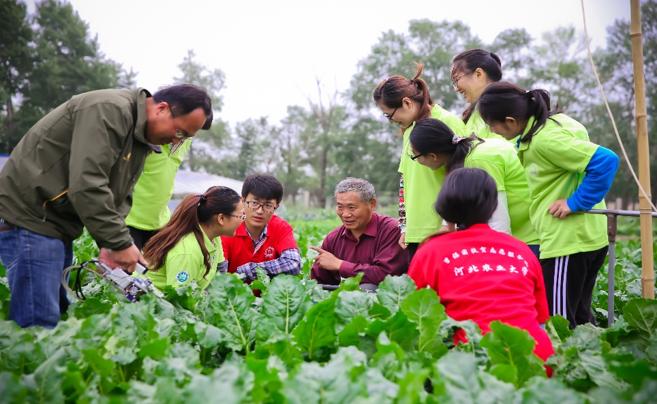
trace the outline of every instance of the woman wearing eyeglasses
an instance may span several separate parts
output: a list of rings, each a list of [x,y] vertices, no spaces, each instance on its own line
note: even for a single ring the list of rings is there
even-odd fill
[[[473,133],[480,138],[492,138],[503,139],[500,135],[493,133],[482,119],[476,107],[478,99],[485,89],[489,84],[501,80],[502,76],[502,70],[500,58],[494,53],[480,49],[471,49],[460,53],[452,59],[451,76],[454,90],[463,96],[465,100],[469,105],[463,113],[462,118],[465,123],[466,132],[467,136]]]
[[[530,221],[528,202],[530,198],[529,189],[524,169],[512,144],[506,140],[493,138],[484,140],[473,134],[466,138],[458,136],[443,122],[433,119],[424,119],[416,122],[410,136],[410,142],[413,155],[411,159],[433,170],[444,167],[448,174],[456,169],[463,167],[484,169],[496,182],[498,203],[489,223],[492,229],[510,234],[529,245],[537,257],[539,253],[539,238]]]
[[[164,228],[151,238],[144,248],[143,255],[151,265],[151,270],[146,274],[157,288],[168,286],[178,287],[194,281],[203,289],[207,287],[216,274],[220,263],[222,267],[221,272],[225,272],[226,266],[220,236],[232,234],[242,221],[243,207],[239,194],[230,188],[219,186],[208,188],[205,193],[197,195],[189,195],[183,199]]]
[[[399,166],[400,180],[399,207],[400,227],[402,231],[399,243],[403,248],[408,248],[411,258],[421,242],[440,228],[443,222],[432,208],[440,189],[440,185],[445,174],[444,169],[434,170],[416,163],[410,158],[411,152],[409,137],[415,121],[429,117],[442,121],[459,135],[465,134],[465,125],[461,119],[433,102],[426,82],[420,78],[423,71],[423,64],[418,64],[415,76],[411,79],[398,75],[392,76],[382,81],[373,92],[373,98],[377,106],[388,120],[401,126],[403,143]]]

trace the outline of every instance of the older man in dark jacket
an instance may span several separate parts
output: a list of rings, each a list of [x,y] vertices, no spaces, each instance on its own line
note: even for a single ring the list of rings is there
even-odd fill
[[[211,101],[204,90],[190,85],[177,85],[160,90],[152,96],[147,90],[99,90],[77,95],[47,114],[28,131],[14,150],[0,173],[0,259],[6,267],[11,294],[10,317],[23,327],[35,325],[54,327],[67,303],[60,282],[63,270],[72,261],[72,242],[86,227],[108,260],[130,271],[143,257],[133,243],[124,221],[129,209],[129,195],[142,169],[147,153],[160,151],[158,145],[178,143],[200,130],[209,128],[212,121]]]

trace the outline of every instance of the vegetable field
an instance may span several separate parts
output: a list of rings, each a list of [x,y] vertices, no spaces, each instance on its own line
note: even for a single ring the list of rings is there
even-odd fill
[[[87,300],[73,304],[56,329],[22,329],[6,320],[9,295],[3,268],[0,277],[0,402],[199,402],[313,403],[452,402],[653,402],[657,393],[657,302],[639,299],[638,243],[631,239],[618,244],[616,323],[610,329],[587,325],[570,330],[565,319],[556,316],[546,325],[557,352],[548,362],[555,375],[547,379],[543,365],[532,353],[533,341],[526,332],[497,322],[483,338],[475,324],[449,319],[433,290],[416,290],[409,277],[387,278],[375,294],[359,291],[356,278],[343,283],[340,289],[329,293],[307,278],[311,257],[304,258],[305,277],[260,278],[257,284],[262,296],[255,297],[250,287],[231,275],[218,275],[205,293],[192,289],[166,290],[167,300],[151,296],[131,304],[104,284],[90,282],[86,287]],[[306,220],[294,223],[303,257],[309,245],[317,245],[335,222]],[[601,325],[606,315],[606,274],[601,273],[594,298]],[[89,237],[76,241],[76,256],[82,261],[95,255],[95,248]],[[453,347],[452,335],[458,327],[468,330],[469,344]]]

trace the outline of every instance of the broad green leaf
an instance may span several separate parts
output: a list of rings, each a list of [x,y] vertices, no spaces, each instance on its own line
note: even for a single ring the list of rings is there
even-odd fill
[[[417,289],[416,285],[412,279],[406,275],[400,276],[387,276],[379,286],[376,293],[378,299],[381,304],[388,309],[391,314],[393,314],[398,311],[403,300],[410,294]]]
[[[258,359],[250,355],[246,360],[247,368],[254,374],[254,386],[249,398],[252,402],[285,401],[281,391],[283,385],[280,376],[281,372],[285,373],[285,365],[277,357],[273,356],[266,359]]]
[[[390,340],[384,331],[378,337],[376,341],[376,351],[373,355],[370,364],[380,370],[383,375],[390,380],[396,381],[404,376],[404,374],[408,372],[408,363],[404,350],[395,342]]]
[[[575,328],[571,337],[564,341],[553,356],[548,359],[547,365],[552,366],[556,374],[569,385],[581,390],[587,390],[595,386],[607,386],[619,390],[625,389],[627,385],[612,374],[602,356],[602,337],[603,330],[586,323]]]
[[[31,392],[19,375],[4,371],[0,373],[0,397],[2,397],[2,401],[9,403],[19,403],[28,402],[27,399]]]
[[[337,293],[345,291],[356,291],[360,290],[360,284],[364,275],[363,273],[359,273],[355,276],[351,277],[341,280],[340,284],[337,290],[332,293]]]
[[[548,379],[535,377],[529,380],[522,389],[518,390],[513,403],[518,404],[543,403],[575,404],[583,404],[587,402],[586,398],[574,390],[569,389],[560,381],[555,378]]]
[[[359,316],[366,318],[370,308],[374,303],[372,294],[359,291],[341,291],[338,295],[335,311],[336,317],[338,321],[338,330],[345,324],[349,323],[354,317]]]
[[[365,381],[367,392],[367,402],[375,403],[388,402],[393,400],[398,395],[399,387],[397,384],[392,382],[386,378],[384,376],[378,369],[373,368],[369,368],[362,377]]]
[[[0,369],[10,371],[17,374],[25,374],[33,372],[46,358],[40,343],[35,343],[35,333],[36,329],[21,329],[12,321],[0,321]]]
[[[399,381],[399,390],[395,402],[404,404],[406,403],[410,404],[414,403],[423,402],[426,400],[427,394],[425,390],[425,384],[428,379],[429,373],[429,369],[424,369],[420,372],[414,371],[407,372]]]
[[[98,351],[92,349],[83,350],[83,356],[85,360],[96,373],[103,377],[110,377],[114,371],[116,365],[110,360],[106,359],[99,355]]]
[[[654,402],[657,395],[657,380],[650,380],[645,382],[639,391],[635,393],[631,400],[632,403],[649,403]]]
[[[303,285],[297,277],[286,275],[281,275],[274,278],[269,285],[267,293],[264,295],[260,320],[257,329],[258,340],[272,342],[279,339],[289,338],[294,328],[303,317],[306,312],[312,305],[309,292],[308,285]]]
[[[315,362],[303,363],[294,374],[284,382],[284,396],[292,403],[302,403],[302,404],[319,402],[328,403],[343,403],[353,402],[358,396],[367,397],[366,380],[363,376],[367,358],[363,353],[352,347],[345,347],[340,349],[332,355],[330,361],[323,366]]]
[[[71,308],[75,317],[80,318],[84,318],[94,314],[105,314],[109,312],[115,303],[115,302],[105,299],[101,296],[91,296],[86,299],[73,304]]]
[[[212,325],[207,324],[199,321],[194,326],[194,331],[196,335],[197,340],[200,346],[204,348],[212,348],[216,346],[221,342],[222,334],[220,329]]]
[[[185,403],[189,404],[215,402],[219,401],[229,403],[236,403],[246,401],[249,393],[253,387],[254,380],[254,376],[241,361],[227,361],[223,365],[208,376],[197,375],[193,377],[191,381],[184,389],[183,397]]]
[[[517,385],[518,383],[519,372],[517,367],[511,364],[505,363],[499,363],[491,366],[488,370],[488,372],[496,377],[500,380],[512,384]]]
[[[540,359],[533,354],[533,350],[535,346],[535,341],[527,331],[514,327],[510,326],[498,321],[495,321],[490,324],[491,331],[482,338],[481,345],[487,350],[490,360],[491,367],[490,372],[502,380],[514,384],[519,388],[530,378],[534,376],[545,376],[545,370]]]
[[[80,368],[77,363],[71,362],[67,362],[65,370],[61,369],[57,371],[62,372],[62,381],[61,388],[65,397],[72,400],[83,395],[88,388],[86,381]]]
[[[546,330],[548,334],[553,342],[562,342],[572,335],[572,331],[569,324],[568,320],[561,316],[551,316],[546,324]]]
[[[222,331],[222,342],[231,350],[248,352],[255,339],[255,333],[259,315],[253,308],[255,298],[249,287],[236,276],[231,274],[220,274],[214,278],[208,289],[208,295],[202,309],[206,322],[215,326]]]
[[[401,304],[401,310],[411,322],[415,324],[419,334],[416,350],[419,352],[429,352],[438,357],[446,352],[446,348],[439,333],[439,328],[442,321],[446,319],[445,309],[440,303],[435,291],[431,289],[422,289],[413,292],[404,299]]]
[[[297,325],[293,331],[294,339],[309,360],[320,359],[335,348],[336,337],[335,328],[336,318],[334,314],[337,294],[333,294],[330,298],[319,303],[314,306],[307,312],[305,316]]]
[[[417,350],[417,345],[419,337],[419,333],[415,324],[409,321],[407,317],[402,311],[398,311],[393,316],[386,320],[375,320],[371,322],[366,332],[372,338],[377,338],[381,332],[385,332],[389,338],[399,344],[404,350],[409,351]]]
[[[438,377],[434,381],[434,388],[441,402],[462,403],[470,402],[477,403],[487,403],[510,402],[514,392],[513,385],[500,381],[489,374],[478,369],[474,355],[465,352],[451,351],[438,360],[435,367]]]
[[[638,330],[648,337],[650,337],[657,334],[657,300],[639,299],[633,299],[624,306],[623,311],[624,317],[630,326]]]
[[[257,279],[251,282],[250,286],[252,290],[259,290],[262,295],[266,294],[270,284],[271,279],[264,269],[263,267],[256,267],[256,271]]]
[[[614,350],[604,355],[602,355],[610,371],[619,378],[632,385],[636,391],[640,388],[644,380],[649,379],[657,380],[657,363],[638,358],[630,352],[619,352],[619,350]]]
[[[368,321],[367,318],[361,315],[356,315],[358,316],[352,318],[349,323],[348,323],[342,327],[341,331],[338,332],[338,344],[341,346],[350,346],[348,345],[358,346],[361,341],[361,336],[364,335],[368,325]]]
[[[270,343],[260,343],[256,345],[256,350],[251,354],[260,359],[265,359],[271,357],[277,357],[283,362],[288,369],[292,369],[294,368],[303,361],[302,353],[297,345],[292,342],[292,340],[285,339]]]
[[[154,359],[160,359],[164,358],[167,354],[170,347],[169,339],[165,338],[157,338],[148,341],[147,343],[141,345],[139,352],[139,357],[143,358],[146,357],[150,357]]]
[[[9,289],[7,285],[0,281],[0,321],[4,320],[8,320],[9,316],[9,305],[10,293]]]

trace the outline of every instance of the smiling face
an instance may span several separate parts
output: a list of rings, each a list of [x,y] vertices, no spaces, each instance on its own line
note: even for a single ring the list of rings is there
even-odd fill
[[[166,102],[161,102],[157,103],[148,97],[147,106],[147,120],[146,137],[149,142],[156,145],[175,144],[184,141],[185,138],[193,137],[205,124],[207,118],[202,108],[197,108],[187,114],[175,116],[172,112],[170,105]]]
[[[457,65],[452,67],[452,81],[455,91],[462,95],[468,103],[475,103],[488,85],[492,82],[481,68],[478,68],[471,72],[467,72]]]
[[[382,102],[377,103],[377,106],[388,120],[397,124],[403,128],[409,127],[413,122],[419,118],[420,106],[409,98],[404,96],[400,107],[394,108],[389,107]]]
[[[336,194],[336,213],[341,220],[345,228],[358,235],[363,233],[367,227],[371,219],[373,211],[376,206],[376,198],[369,201],[362,201],[360,193],[351,191]]]

